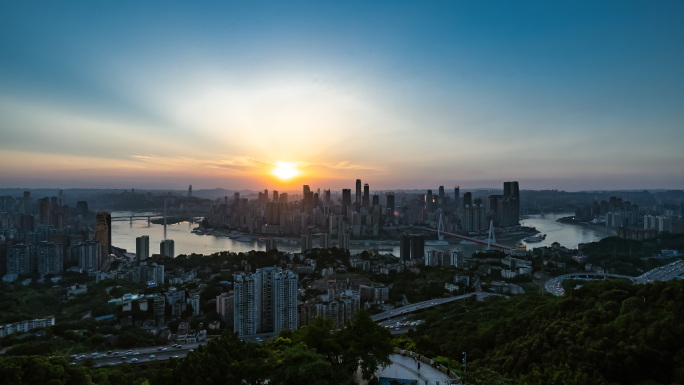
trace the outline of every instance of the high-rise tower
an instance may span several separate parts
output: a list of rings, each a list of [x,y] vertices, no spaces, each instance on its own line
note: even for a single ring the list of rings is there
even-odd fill
[[[356,181],[356,197],[355,202],[359,204],[363,203],[362,202],[362,198],[361,181],[362,180],[358,179]]]
[[[347,207],[351,205],[351,190],[349,189],[343,189],[342,192],[342,202],[341,206],[342,212],[341,214],[346,217],[347,215]]]
[[[105,247],[105,251],[107,255],[111,254],[111,214],[107,212],[100,211],[96,217],[95,236],[95,240],[101,243]]]
[[[460,187],[458,186],[454,186],[454,199],[456,209],[461,207],[460,202],[461,204],[460,195]]]

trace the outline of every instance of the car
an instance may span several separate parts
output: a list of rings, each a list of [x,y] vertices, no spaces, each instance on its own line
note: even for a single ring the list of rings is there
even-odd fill
[[[99,354],[96,352],[94,353],[92,353],[91,356],[96,356]]]
[[[173,356],[172,358],[179,358],[179,356],[175,355],[177,356]]]
[[[74,362],[72,362],[71,365],[76,365],[76,363]]]
[[[163,348],[162,351],[167,351],[168,349],[167,348]]]
[[[121,360],[126,360],[126,358],[124,355],[122,358],[121,356]]]
[[[135,362],[139,361],[138,360],[137,358],[134,358],[130,361]]]
[[[161,347],[158,347],[159,352],[160,351],[164,349],[160,346]]]
[[[150,355],[150,358],[155,358],[155,355]]]
[[[394,329],[396,330],[400,330],[400,328],[398,327],[396,328]]]
[[[112,351],[109,351],[105,354],[112,354]]]
[[[113,355],[117,355],[120,353],[118,352],[114,352]]]
[[[193,349],[189,349],[189,352],[195,351]]]

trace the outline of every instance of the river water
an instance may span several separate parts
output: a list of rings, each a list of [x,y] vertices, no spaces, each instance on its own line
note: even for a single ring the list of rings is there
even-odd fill
[[[265,250],[265,242],[258,242],[258,237],[251,237],[250,241],[244,242],[226,237],[194,234],[190,231],[197,226],[197,223],[182,222],[174,225],[167,225],[167,239],[174,239],[176,255],[196,253],[206,255],[221,251],[246,252],[253,250]],[[607,236],[607,232],[602,230],[595,230],[583,227],[555,222],[557,218],[573,214],[571,213],[558,214],[550,213],[544,216],[534,215],[527,217],[521,221],[524,225],[536,227],[538,231],[547,235],[546,239],[541,242],[528,244],[528,249],[541,246],[549,246],[554,242],[558,242],[562,245],[571,248],[576,248],[578,243],[584,243],[597,241]],[[164,238],[163,225],[148,224],[146,220],[128,221],[112,221],[112,244],[117,247],[123,248],[130,252],[135,252],[135,238],[147,234],[150,238],[150,254],[158,253],[159,244]],[[377,245],[375,241],[359,242],[352,241],[350,247],[353,254],[369,249],[392,249],[395,256],[399,256],[399,246],[383,242]],[[468,255],[476,251],[486,249],[486,246],[474,245],[451,244],[447,246],[425,246],[425,250],[454,251],[459,250]],[[301,252],[301,245],[278,241],[278,250],[288,252]],[[113,217],[120,217],[131,216],[130,211],[111,212]],[[318,240],[314,238],[313,246],[318,247]],[[515,244],[514,240],[505,244]],[[383,254],[391,251],[382,251]],[[145,213],[135,213],[140,215]]]

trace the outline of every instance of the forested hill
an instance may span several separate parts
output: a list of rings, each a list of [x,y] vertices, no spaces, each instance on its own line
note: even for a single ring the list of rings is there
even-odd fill
[[[418,351],[431,357],[444,356],[460,362],[465,351],[468,358],[468,372],[481,368],[480,372],[489,373],[496,371],[504,377],[521,383],[598,384],[604,383],[627,384],[661,384],[684,383],[684,281],[662,282],[646,285],[635,285],[622,281],[590,282],[560,298],[547,295],[529,294],[508,299],[498,298],[485,303],[456,304],[431,311],[415,333],[410,335]]]

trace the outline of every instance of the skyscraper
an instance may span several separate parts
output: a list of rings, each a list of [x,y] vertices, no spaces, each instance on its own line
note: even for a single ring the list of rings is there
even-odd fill
[[[411,235],[411,259],[423,259],[425,254],[424,249],[425,240],[423,235],[413,234],[415,235]]]
[[[98,242],[94,241],[85,241],[71,246],[69,249],[70,257],[69,259],[77,261],[79,268],[96,270],[100,269],[105,256],[104,246]]]
[[[427,193],[425,197],[425,206],[424,208],[430,211],[432,210],[432,206],[433,198],[432,190],[427,190]]]
[[[42,225],[52,225],[51,217],[51,213],[52,213],[50,200],[48,198],[44,198],[39,201],[39,223]]]
[[[356,181],[356,198],[355,202],[359,204],[363,203],[362,202],[361,199],[362,199],[361,181],[362,180],[358,179]]]
[[[343,189],[342,192],[342,199],[341,206],[342,212],[341,214],[346,217],[347,215],[347,207],[351,205],[351,190],[349,189]],[[360,188],[359,190],[359,198],[360,196]]]
[[[173,240],[168,239],[166,240],[161,241],[160,246],[160,255],[170,258],[175,258],[175,244]]]
[[[234,287],[234,331],[241,335],[247,335],[272,332],[279,332],[283,329],[297,330],[297,285],[298,275],[288,270],[283,271],[275,267],[258,269],[254,274],[236,276]]]
[[[21,244],[18,244],[7,247],[7,274],[15,274],[19,275],[32,273],[35,267],[35,257],[33,247],[32,245]]]
[[[364,189],[362,203],[364,208],[368,209],[369,207],[370,202],[369,185],[367,182],[365,185],[364,183]]]
[[[330,234],[326,232],[327,233],[321,233],[320,236],[320,247],[323,249],[327,249],[331,248],[331,239]]]
[[[278,191],[274,190],[272,193],[273,196],[272,201],[274,203],[280,202],[279,201],[279,195]]]
[[[33,214],[32,205],[32,200],[30,191],[24,191],[23,193],[23,197],[24,213],[27,214]]]
[[[403,262],[409,261],[411,258],[411,236],[407,234],[402,234],[400,242],[400,260]]]
[[[234,327],[234,318],[233,314],[234,310],[234,298],[233,294],[222,292],[222,294],[216,297],[216,306],[217,312],[221,318],[228,325],[228,329]]]
[[[149,236],[145,235],[136,238],[136,258],[137,262],[142,262],[146,261],[149,257]]]
[[[470,192],[465,192],[463,195],[463,207],[470,206],[472,206],[472,193]]]
[[[387,194],[387,216],[392,220],[394,219],[395,203],[395,197],[393,194],[389,194],[388,196]]]
[[[303,254],[312,249],[312,240],[310,235],[302,235],[301,238],[301,253]]]
[[[105,247],[105,251],[107,255],[111,254],[111,214],[108,212],[103,212],[101,209],[96,218],[95,234],[94,239],[99,242]]]
[[[445,199],[445,197],[444,186],[439,186],[438,195],[439,201],[438,203],[439,207],[444,207]]]
[[[460,208],[461,207],[460,204],[461,203],[460,196],[460,187],[458,186],[454,186],[454,194],[455,196],[454,205],[456,208]]]
[[[63,250],[62,245],[52,242],[40,242],[36,248],[36,260],[37,270],[41,277],[49,274],[56,275],[63,273]]]
[[[188,191],[188,195],[186,196],[191,197],[193,196],[192,189],[192,185],[189,185]]]

